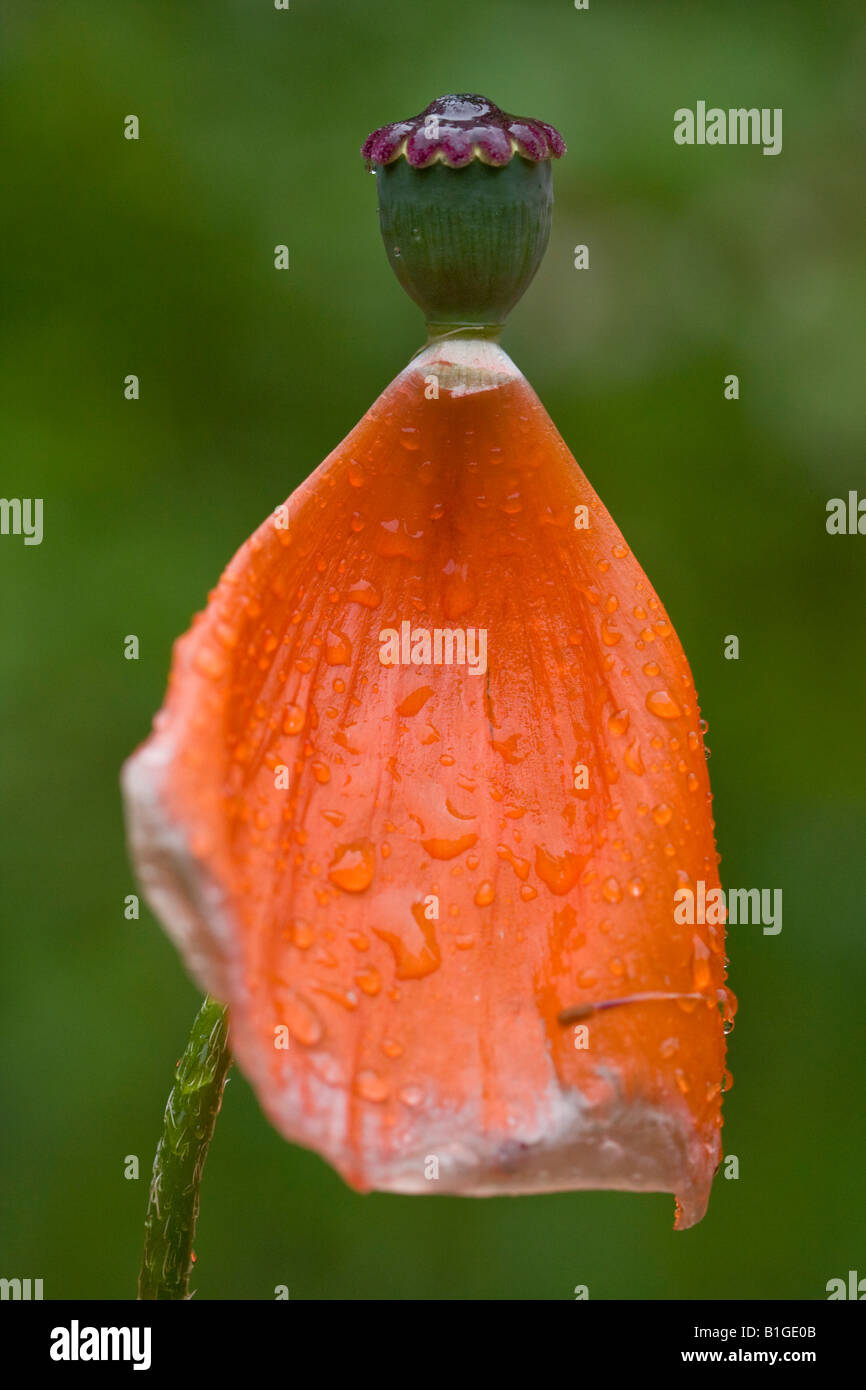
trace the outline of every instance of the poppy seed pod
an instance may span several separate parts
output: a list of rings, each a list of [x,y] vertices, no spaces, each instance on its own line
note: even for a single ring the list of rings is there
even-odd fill
[[[495,339],[505,313],[536,271],[550,229],[551,162],[565,147],[550,126],[507,116],[481,97],[444,97],[416,119],[373,133],[363,150],[380,183],[380,214],[390,259],[432,326],[430,339],[343,442],[241,548],[174,654],[168,694],[150,737],[126,764],[123,780],[131,850],[145,894],[201,986],[229,1004],[232,1051],[274,1125],[289,1139],[317,1150],[358,1190],[479,1195],[599,1188],[675,1192],[681,1229],[702,1218],[719,1158],[726,1025],[734,1006],[725,984],[724,927],[676,923],[673,896],[684,885],[719,886],[702,726],[693,681],[681,645],[647,577],[526,380]]]

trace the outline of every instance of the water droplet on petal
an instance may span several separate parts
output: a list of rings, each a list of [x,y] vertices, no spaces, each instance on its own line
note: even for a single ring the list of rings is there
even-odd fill
[[[624,761],[627,767],[638,776],[643,776],[645,771],[640,748],[639,742],[636,738],[629,746],[624,756]]]
[[[727,986],[723,986],[717,993],[717,998],[722,1010],[724,1032],[728,1034],[732,1032],[735,1026],[735,1020],[738,1004],[736,997]]]
[[[421,842],[423,847],[433,858],[447,860],[458,856],[477,843],[478,836],[474,834],[468,834],[454,839],[448,839],[441,837],[434,837],[426,839]]]
[[[330,665],[347,665],[351,661],[352,653],[351,643],[345,633],[335,632],[329,632],[327,637],[325,655],[326,662]]]
[[[207,678],[215,680],[225,673],[227,666],[226,656],[213,648],[200,648],[196,651],[193,661],[196,670]]]
[[[388,1085],[378,1073],[370,1069],[364,1069],[359,1072],[355,1080],[355,1091],[361,1098],[374,1103],[382,1103],[388,1098],[389,1090]]]
[[[397,707],[397,712],[401,717],[408,718],[417,714],[434,693],[433,688],[429,686],[422,686],[408,695]]]
[[[381,596],[378,590],[367,580],[359,579],[346,592],[346,598],[350,601],[371,609],[377,607],[381,601]]]
[[[324,1034],[324,1029],[321,1019],[312,1004],[300,994],[288,989],[278,989],[276,994],[280,1016],[284,1021],[291,1036],[303,1046],[314,1047],[320,1042]]]
[[[339,846],[328,872],[329,880],[344,891],[355,893],[363,892],[372,882],[375,869],[375,854],[373,846],[369,840],[363,839],[345,845]]]
[[[694,988],[698,993],[703,991],[710,985],[710,952],[708,947],[696,934],[693,938],[693,974]]]
[[[622,900],[623,894],[621,886],[616,878],[612,876],[607,878],[602,886],[602,895],[607,902],[612,903],[617,903]]]
[[[658,717],[664,719],[673,719],[679,717],[683,712],[666,690],[657,690],[648,693],[646,697],[646,706],[649,711]]]
[[[423,1102],[423,1092],[420,1086],[414,1085],[409,1085],[401,1089],[398,1094],[399,1100],[410,1109],[416,1108]]]
[[[587,857],[567,851],[559,855],[551,854],[543,845],[536,848],[536,872],[553,894],[562,895],[568,893],[575,885],[587,862]]]
[[[502,511],[508,514],[518,514],[522,509],[523,504],[519,492],[514,492],[508,496],[502,504]]]
[[[622,709],[611,715],[608,721],[608,727],[613,734],[618,736],[624,734],[628,729],[630,717],[628,710]]]
[[[373,927],[374,933],[389,946],[394,956],[397,979],[419,979],[434,972],[441,965],[441,953],[435,934],[434,923],[425,916],[425,902],[418,902],[411,905],[411,918],[407,912],[405,918],[392,922],[386,927]]]
[[[299,733],[304,726],[305,718],[305,712],[301,707],[295,704],[289,704],[284,713],[282,723],[282,729],[285,734],[292,735]]]
[[[312,946],[315,936],[313,929],[305,919],[297,918],[291,925],[289,929],[290,940],[298,949],[307,950]]]

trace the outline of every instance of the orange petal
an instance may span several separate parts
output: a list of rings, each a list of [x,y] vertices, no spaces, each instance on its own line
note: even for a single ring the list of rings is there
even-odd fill
[[[233,1051],[273,1122],[287,1138],[318,1150],[358,1189],[479,1194],[590,1188],[675,1191],[683,1227],[701,1219],[719,1158],[725,1035],[716,997],[725,985],[724,928],[675,924],[673,895],[681,885],[719,887],[709,787],[694,685],[681,646],[648,580],[526,381],[498,346],[456,341],[429,347],[397,378],[347,438],[288,501],[244,545],[174,654],[169,693],[149,739],[125,766],[131,845],[145,892],[201,985],[231,1005]],[[383,632],[405,633],[420,632],[486,632],[486,664],[382,664]],[[576,1024],[558,1021],[563,1010],[629,998]]]

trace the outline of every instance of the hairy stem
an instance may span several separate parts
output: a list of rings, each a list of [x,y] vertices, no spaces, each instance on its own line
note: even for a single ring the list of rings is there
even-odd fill
[[[145,1224],[144,1246],[137,1297],[142,1300],[184,1300],[190,1298],[189,1285],[193,1256],[192,1247],[199,1210],[199,1191],[204,1165],[220,1106],[231,1057],[228,1045],[227,1009],[207,995],[195,1020],[168,1099],[161,1138],[155,1156]]]

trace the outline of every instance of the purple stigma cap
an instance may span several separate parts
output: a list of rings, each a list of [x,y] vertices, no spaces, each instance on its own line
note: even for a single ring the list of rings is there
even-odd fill
[[[407,120],[390,123],[372,132],[363,143],[361,153],[368,167],[389,164],[403,156],[410,166],[421,169],[437,163],[461,169],[476,159],[495,168],[507,165],[515,153],[528,161],[536,163],[563,156],[566,149],[564,139],[554,127],[537,119],[509,115],[485,97],[475,94],[451,94],[435,99],[423,112]]]

